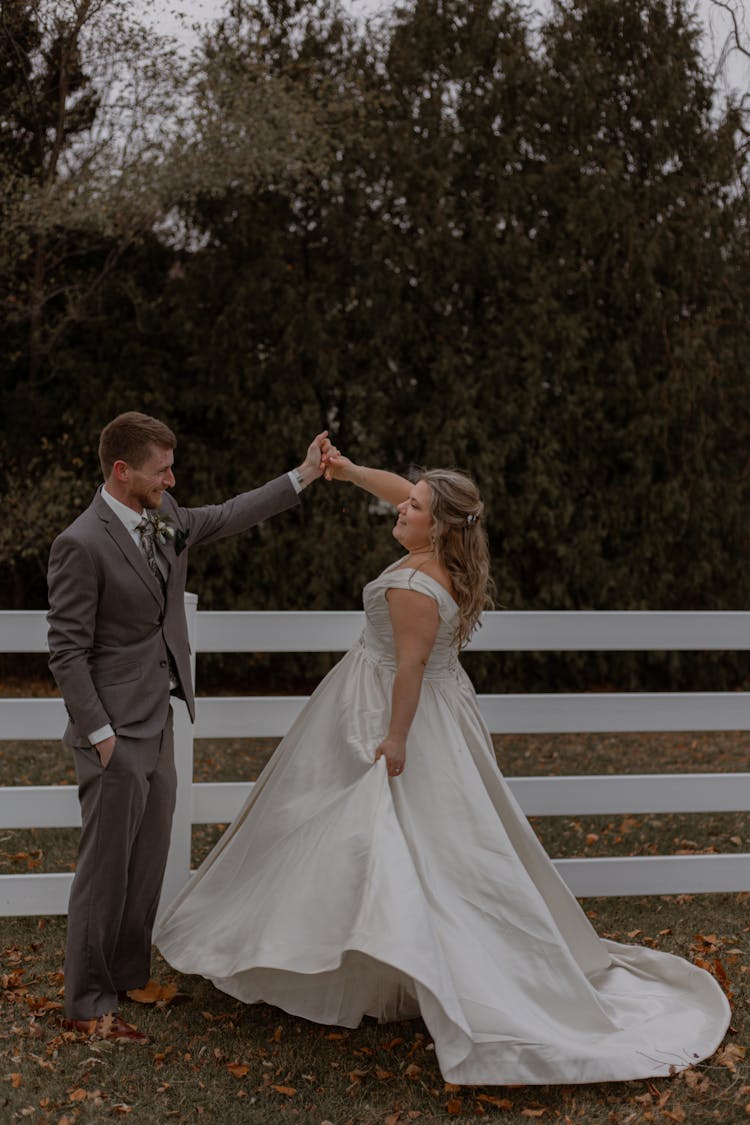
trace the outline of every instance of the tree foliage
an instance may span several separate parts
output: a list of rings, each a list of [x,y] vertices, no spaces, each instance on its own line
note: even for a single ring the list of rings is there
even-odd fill
[[[171,420],[180,437],[178,491],[182,502],[204,502],[246,488],[297,463],[312,433],[326,426],[352,457],[405,472],[415,465],[457,464],[477,477],[486,500],[500,602],[509,608],[741,608],[749,598],[745,572],[749,418],[744,382],[750,356],[748,195],[741,107],[721,103],[699,51],[697,23],[682,0],[558,0],[539,30],[516,4],[480,0],[406,0],[364,28],[327,0],[235,0],[207,36],[190,72],[189,128],[104,191],[99,215],[138,211],[139,237],[123,239],[116,223],[93,222],[117,250],[116,264],[71,315],[42,365],[47,407],[32,415],[42,396],[19,343],[2,391],[24,387],[23,435],[68,449],[94,445],[98,428],[119,409],[142,408]],[[319,484],[298,510],[190,561],[203,605],[255,608],[350,608],[364,580],[393,556],[389,516],[358,493]],[[578,684],[610,678],[632,685],[650,663],[657,681],[676,686],[690,674],[678,659],[562,662],[553,658],[505,661],[505,673],[528,686]],[[737,682],[745,670],[734,660],[713,672],[707,660],[703,681]],[[82,73],[76,108],[96,118],[98,103]],[[17,460],[21,444],[7,408],[4,441]],[[18,586],[28,603],[44,595],[30,572]],[[102,271],[102,245],[84,255],[86,268]],[[65,285],[78,267],[64,261]]]

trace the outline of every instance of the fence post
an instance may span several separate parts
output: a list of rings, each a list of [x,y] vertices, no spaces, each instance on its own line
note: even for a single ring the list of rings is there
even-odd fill
[[[174,747],[177,784],[176,804],[171,833],[170,848],[159,909],[165,908],[182,888],[190,873],[192,821],[192,795],[194,752],[194,730],[186,706],[182,700],[173,699],[172,704],[174,715]],[[197,607],[198,595],[186,592],[184,596],[186,617],[191,655],[191,679],[195,687],[195,666]]]

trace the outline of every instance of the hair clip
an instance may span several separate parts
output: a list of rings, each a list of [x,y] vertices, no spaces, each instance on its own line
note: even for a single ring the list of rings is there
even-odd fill
[[[466,522],[467,526],[471,526],[477,521],[478,517],[477,513],[471,513],[466,516]]]

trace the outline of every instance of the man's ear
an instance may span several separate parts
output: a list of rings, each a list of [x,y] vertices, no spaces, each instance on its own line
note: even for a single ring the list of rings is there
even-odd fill
[[[118,460],[113,463],[111,476],[119,482],[127,482],[129,475],[129,465],[123,460]]]

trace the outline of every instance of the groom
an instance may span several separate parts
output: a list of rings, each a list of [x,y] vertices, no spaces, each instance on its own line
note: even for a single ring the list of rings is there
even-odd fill
[[[51,549],[48,572],[50,665],[70,718],[63,740],[74,755],[82,817],[78,861],[69,901],[65,981],[65,1026],[97,1038],[145,1044],[147,1037],[119,1016],[118,1001],[136,1000],[149,983],[151,935],[167,859],[176,788],[170,695],[182,697],[193,720],[194,704],[184,603],[188,549],[240,532],[298,503],[298,492],[322,474],[322,459],[329,447],[326,432],[316,436],[299,468],[216,506],[180,508],[168,492],[174,485],[173,465],[176,436],[161,420],[130,411],[113,419],[100,434],[99,455],[104,481],[90,507],[56,538]],[[154,995],[154,983],[141,1000]]]

